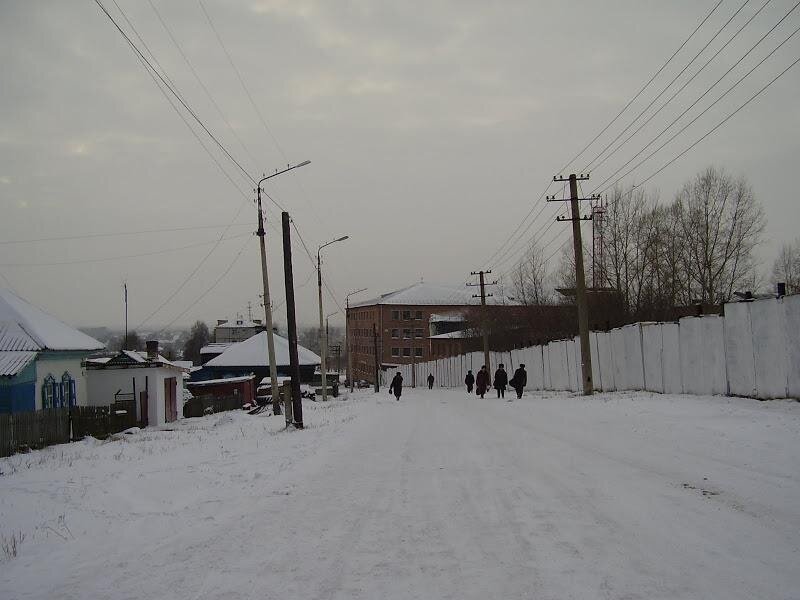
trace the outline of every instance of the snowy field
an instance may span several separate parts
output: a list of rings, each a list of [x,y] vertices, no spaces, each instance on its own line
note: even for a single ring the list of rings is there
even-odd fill
[[[253,417],[236,412],[183,421],[172,431],[149,430],[111,442],[84,441],[0,460],[0,533],[5,541],[23,535],[14,559],[0,553],[0,599],[248,599],[252,598],[543,599],[788,599],[800,596],[800,403],[717,397],[665,396],[642,393],[599,394],[590,400],[566,394],[528,394],[520,401],[480,400],[455,390],[407,391],[401,401],[364,392],[346,401],[305,405],[306,431],[285,432],[282,417]]]

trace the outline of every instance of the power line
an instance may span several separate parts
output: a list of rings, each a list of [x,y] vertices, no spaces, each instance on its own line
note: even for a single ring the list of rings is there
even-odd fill
[[[203,226],[198,226],[167,228],[123,232],[93,233],[69,236],[59,236],[21,240],[4,240],[0,241],[0,245],[7,245],[45,242],[87,239],[109,237],[129,236],[159,233],[166,233],[198,230],[225,229],[227,226],[220,225],[207,225]],[[246,227],[251,225],[243,223],[230,225],[226,228],[235,227]]]
[[[628,193],[639,187],[657,175],[692,149],[712,134],[734,116],[748,105],[780,78],[787,72],[800,62],[800,58],[798,58],[770,81],[735,110],[702,136],[638,184],[634,185]],[[799,27],[795,32],[800,31]]]
[[[722,32],[751,0],[745,0],[728,20],[720,27],[708,41],[686,64],[672,79],[650,102],[645,108],[640,111],[620,133],[610,142],[584,167],[583,171],[585,172],[591,169],[594,162],[608,150],[623,135],[634,125],[643,114],[652,107],[655,103],[680,77],[708,47]]]
[[[760,61],[724,92],[713,102],[684,126],[676,133],[647,156],[636,164],[612,184],[605,187],[601,192],[607,190],[647,161],[687,129],[718,103],[792,38],[800,31],[800,27],[798,27]],[[667,131],[711,89],[709,88],[702,96],[666,127],[644,147],[630,159],[596,187],[594,192],[614,177]],[[747,52],[745,56],[748,54],[786,18],[800,5],[800,1]],[[741,60],[728,70],[720,79],[724,78]],[[762,88],[756,95],[760,94],[766,88]]]
[[[690,34],[651,77],[615,116],[603,128],[600,132],[585,145],[583,149],[568,161],[558,172],[563,172],[603,135],[641,95],[695,35],[723,2],[719,0],[716,4]],[[488,266],[517,234],[536,209],[540,206],[532,220],[535,221],[543,211],[542,201],[552,185],[552,180],[549,180],[548,184],[532,207],[517,227],[501,246],[486,262]],[[532,222],[511,246],[515,245],[525,235],[532,225]]]
[[[641,124],[624,140],[600,161],[593,165],[592,169],[595,170],[605,163],[610,157],[614,155],[631,139],[648,124],[679,94],[742,32],[762,11],[772,0],[766,0],[761,6],[715,53],[703,66],[699,69],[666,101],[651,115]],[[736,64],[742,60],[741,58]]]
[[[255,184],[255,181],[244,168],[231,154],[227,149],[208,128],[205,124],[176,90],[152,64],[144,55],[99,0],[93,0],[100,8],[127,42],[131,48],[148,66],[206,133],[229,159],[243,174],[247,178]]]
[[[0,263],[0,267],[27,267],[50,266],[98,263],[134,258],[153,256],[176,252],[188,249],[200,247],[233,239],[238,239],[244,237],[249,237],[251,233],[246,233],[228,237],[224,237],[219,240],[214,240],[186,245],[178,247],[135,254],[109,257],[62,261],[43,263]]]
[[[236,132],[220,107],[196,70],[173,33],[152,0],[147,0],[159,21],[191,72],[198,83],[203,90],[230,132],[238,142],[241,147],[251,160],[254,166],[258,164],[256,160],[241,138]]]

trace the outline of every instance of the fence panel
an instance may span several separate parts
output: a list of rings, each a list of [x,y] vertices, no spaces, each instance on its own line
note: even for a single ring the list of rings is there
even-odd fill
[[[73,436],[76,440],[89,436],[99,439],[105,439],[109,434],[109,408],[101,406],[76,406],[71,409]]]
[[[786,359],[789,366],[787,376],[787,396],[800,399],[800,295],[786,296],[782,299],[784,310],[784,319],[786,331]]]
[[[616,389],[615,384],[615,370],[610,332],[596,332],[595,334],[599,357],[598,363],[600,370],[601,391],[613,391]]]
[[[683,392],[681,374],[680,343],[680,329],[678,323],[663,323],[661,326],[662,338],[662,370],[664,393],[679,394]]]
[[[728,381],[728,392],[733,395],[756,396],[756,383],[753,338],[750,315],[750,303],[743,302],[741,303],[732,303],[725,305],[724,329],[726,369]]]
[[[783,302],[776,299],[749,303],[752,332],[752,340],[755,364],[756,392],[758,399],[785,398],[787,393],[786,334],[783,316]]]
[[[644,370],[644,388],[649,391],[663,393],[664,389],[662,353],[663,349],[662,325],[659,323],[643,323],[641,328],[642,340],[642,350]]]

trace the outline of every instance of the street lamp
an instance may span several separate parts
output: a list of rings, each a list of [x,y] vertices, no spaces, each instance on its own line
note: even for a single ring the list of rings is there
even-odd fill
[[[271,305],[265,243],[265,234],[261,194],[261,184],[267,180],[287,172],[310,164],[310,159],[295,165],[289,165],[284,169],[264,177],[257,182],[258,227],[257,234],[259,238],[262,273],[262,279],[268,349],[273,407],[273,414],[280,415],[280,401],[277,384],[277,370],[274,345],[272,309]]]
[[[319,314],[319,333],[321,356],[322,397],[323,402],[327,400],[327,374],[326,370],[327,342],[327,335],[324,327],[323,318],[322,287],[321,262],[321,253],[322,249],[335,243],[349,239],[349,236],[346,235],[319,246],[317,254],[318,288]]]
[[[346,322],[345,340],[346,344],[347,360],[347,378],[349,382],[351,394],[354,391],[354,383],[351,354],[351,349],[349,329],[349,297],[356,294],[366,291],[369,288],[363,288],[346,294],[346,312],[345,316]]]

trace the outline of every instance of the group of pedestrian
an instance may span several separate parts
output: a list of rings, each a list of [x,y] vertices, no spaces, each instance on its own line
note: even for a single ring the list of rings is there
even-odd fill
[[[509,386],[516,391],[517,399],[521,398],[527,382],[527,374],[524,363],[519,365],[510,381],[503,364],[501,363],[495,373],[492,386],[497,392],[497,398],[504,398],[506,389]],[[474,386],[476,394],[483,398],[489,389],[490,381],[489,373],[484,364],[479,370],[477,376],[473,375],[472,370],[468,370],[465,380],[467,391],[471,395]],[[394,395],[398,401],[401,397],[403,378],[399,370],[390,382],[389,393]],[[428,389],[433,389],[434,377],[431,372],[427,378]]]
[[[501,363],[495,373],[492,386],[497,392],[497,398],[504,398],[506,389],[509,386],[516,390],[517,398],[521,398],[524,388],[527,383],[527,374],[524,363],[519,365],[510,381],[503,364]],[[489,389],[490,381],[489,372],[483,364],[475,377],[470,369],[465,378],[465,384],[467,388],[467,392],[471,395],[474,385],[476,394],[483,398]]]

